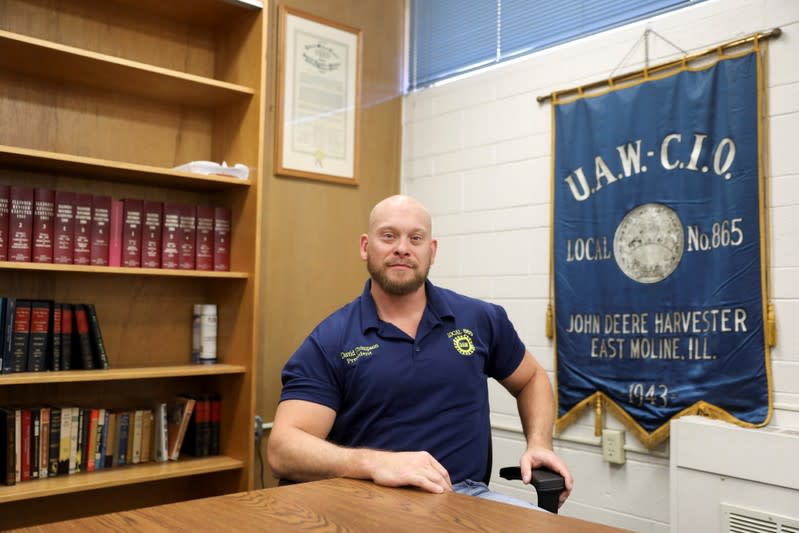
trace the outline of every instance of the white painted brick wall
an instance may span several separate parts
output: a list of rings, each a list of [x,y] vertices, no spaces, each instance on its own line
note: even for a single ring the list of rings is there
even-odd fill
[[[779,345],[772,353],[774,412],[772,426],[799,428],[799,327],[799,238],[799,151],[796,140],[799,129],[799,0],[708,0],[694,6],[543,51],[515,62],[405,97],[402,191],[423,201],[432,211],[440,251],[430,277],[442,286],[504,305],[525,343],[551,375],[553,368],[552,345],[543,332],[548,289],[550,202],[551,107],[537,104],[534,97],[643,67],[643,46],[620,64],[648,27],[690,53],[762,30],[780,26],[784,35],[770,43],[769,63],[771,164],[769,217],[772,225],[772,293],[777,310]],[[567,460],[576,478],[575,491],[561,513],[644,532],[663,533],[669,530],[669,442],[649,451],[628,433],[626,441],[628,462],[620,468],[603,462],[594,431],[594,414],[588,411],[556,441],[557,451]],[[495,441],[495,466],[516,464],[523,447],[514,399],[493,382],[490,391]],[[650,64],[674,58],[680,53],[655,37],[650,42]],[[493,487],[521,497],[532,497],[526,488],[497,480]],[[605,427],[624,429],[621,423],[607,414]]]

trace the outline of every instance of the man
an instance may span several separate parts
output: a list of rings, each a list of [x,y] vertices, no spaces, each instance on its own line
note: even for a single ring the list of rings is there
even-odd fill
[[[360,236],[360,254],[371,276],[362,295],[321,322],[289,360],[283,370],[283,390],[268,444],[269,462],[275,476],[300,481],[334,477],[369,479],[382,486],[416,486],[435,494],[453,490],[507,501],[477,481],[484,479],[490,435],[487,377],[494,377],[516,398],[528,446],[520,460],[523,482],[530,483],[532,467],[547,466],[565,477],[566,489],[559,500],[562,505],[572,489],[572,478],[564,462],[553,452],[551,434],[555,409],[550,382],[544,370],[525,348],[502,308],[434,286],[426,277],[437,253],[430,215],[418,201],[406,196],[392,196],[377,204],[370,215],[367,233]]]

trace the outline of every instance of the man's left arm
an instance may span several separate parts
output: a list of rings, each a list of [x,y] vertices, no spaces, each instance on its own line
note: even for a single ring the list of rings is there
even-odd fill
[[[566,490],[560,496],[560,506],[564,503],[572,490],[573,479],[564,461],[553,452],[552,431],[555,413],[555,407],[551,383],[544,369],[529,351],[525,351],[522,361],[513,373],[500,382],[516,399],[519,413],[527,443],[527,448],[520,460],[522,478],[524,483],[530,483],[533,469],[544,465],[564,476]]]

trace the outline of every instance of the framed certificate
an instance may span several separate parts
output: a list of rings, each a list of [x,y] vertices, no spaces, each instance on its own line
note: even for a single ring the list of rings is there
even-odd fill
[[[360,109],[360,66],[362,34],[360,30],[280,5],[279,12],[275,163],[275,174],[280,175],[354,185],[358,185],[358,140]]]

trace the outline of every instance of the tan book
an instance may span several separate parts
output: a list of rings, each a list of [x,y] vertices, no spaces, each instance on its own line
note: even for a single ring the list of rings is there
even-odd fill
[[[192,398],[180,396],[172,404],[168,406],[168,456],[170,460],[176,460],[179,458],[180,450],[196,401]]]
[[[153,420],[154,418],[152,410],[144,410],[142,417],[141,442],[141,447],[140,462],[145,463],[151,461],[153,445]]]

